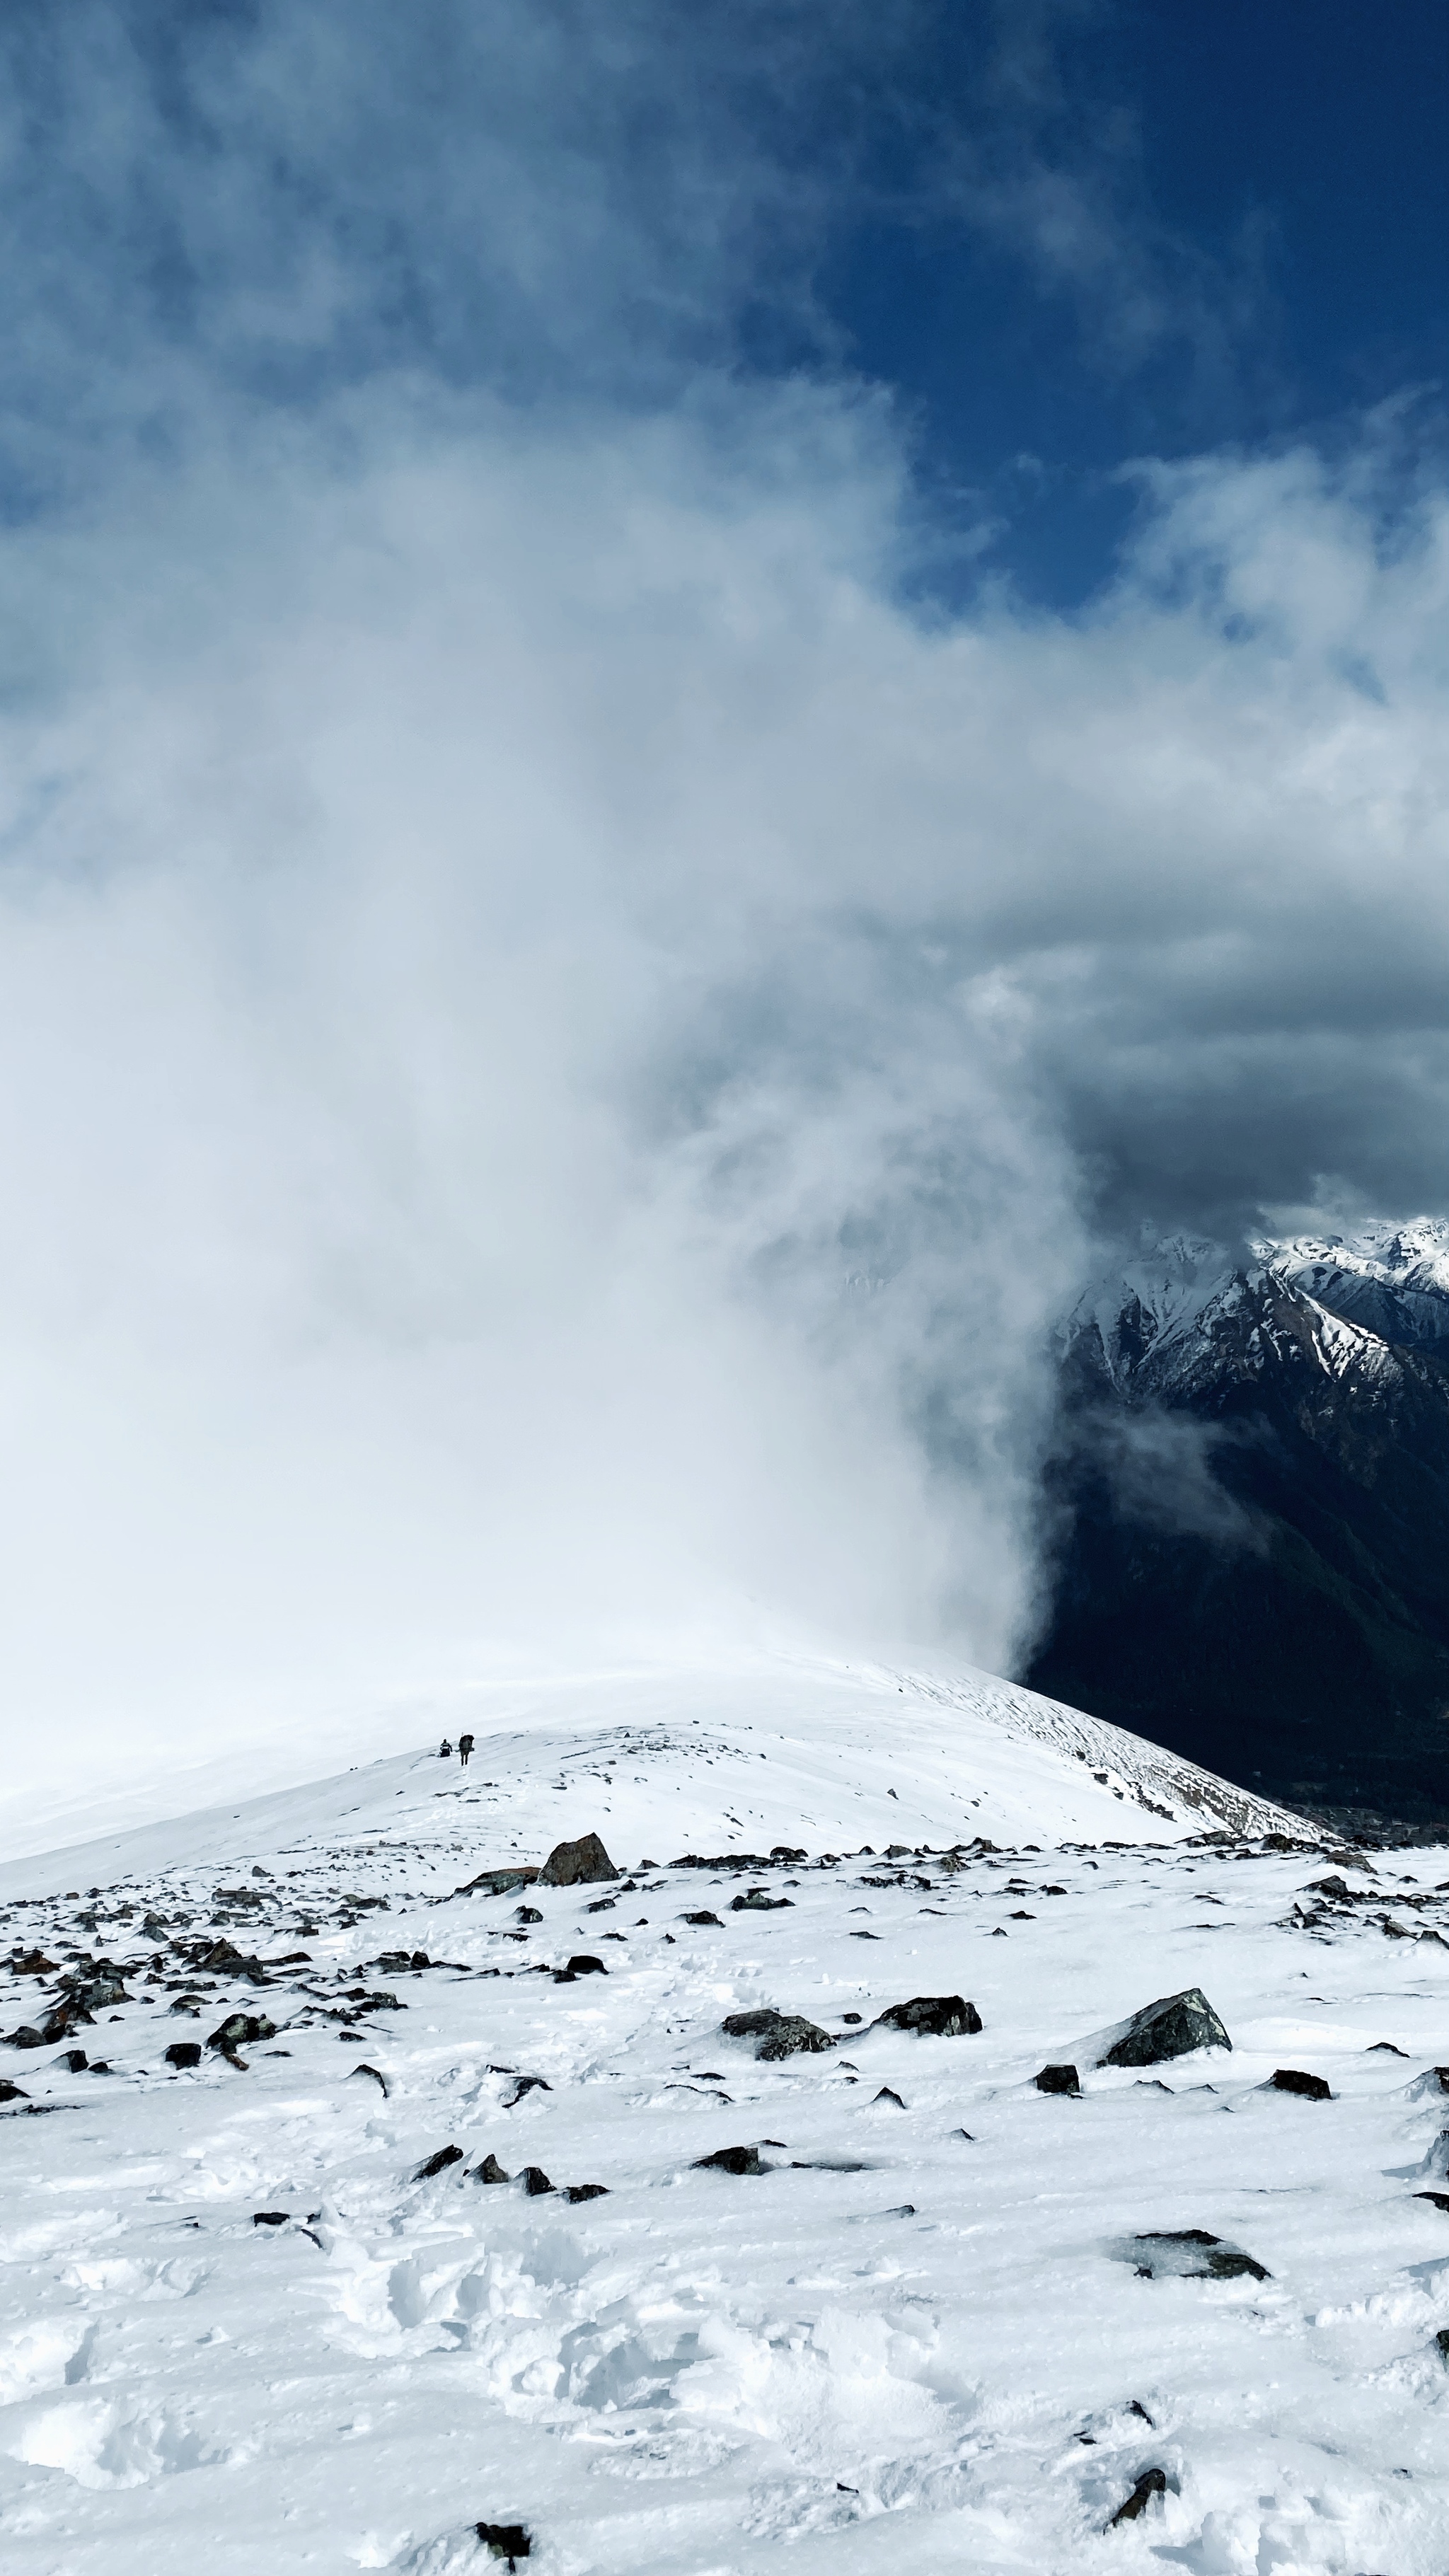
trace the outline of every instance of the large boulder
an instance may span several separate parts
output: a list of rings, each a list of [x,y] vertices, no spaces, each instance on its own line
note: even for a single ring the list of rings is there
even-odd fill
[[[1228,2279],[1243,2277],[1265,2280],[1271,2277],[1265,2268],[1241,2248],[1202,2229],[1195,2228],[1175,2231],[1150,2231],[1137,2235],[1134,2241],[1139,2276]]]
[[[1206,2047],[1232,2048],[1231,2040],[1223,2024],[1201,1990],[1193,1987],[1139,2009],[1096,2063],[1126,2068],[1161,2063]]]
[[[929,1997],[921,1996],[889,2008],[879,2016],[875,2025],[925,2035],[951,2036],[977,2034],[984,2026],[974,2003],[957,1996]]]
[[[457,1889],[454,1894],[468,1894],[481,1891],[489,1895],[505,1894],[538,1881],[540,1873],[535,1865],[486,1869]]]
[[[759,2043],[754,2052],[757,2060],[774,2061],[799,2053],[817,2053],[828,2050],[835,2044],[830,2036],[801,2016],[784,2014],[768,2006],[728,2015],[722,2025],[723,2034],[732,2037],[757,2039]]]
[[[550,1886],[567,1886],[617,1880],[622,1874],[612,1863],[599,1836],[591,1833],[576,1840],[562,1842],[553,1849],[538,1875],[538,1884]]]

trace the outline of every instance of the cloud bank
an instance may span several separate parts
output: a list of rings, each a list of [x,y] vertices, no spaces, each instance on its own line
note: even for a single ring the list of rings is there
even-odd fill
[[[1142,1213],[1223,1233],[1291,1207],[1445,1204],[1445,497],[1427,472],[1404,499],[1403,421],[1369,422],[1355,450],[1138,465],[1138,533],[1112,590],[1069,621],[987,588],[960,614],[925,609],[908,434],[883,390],[741,359],[753,279],[798,318],[838,172],[783,150],[760,88],[772,65],[820,107],[870,41],[849,12],[827,56],[811,13],[772,8],[696,92],[650,11],[411,12],[302,10],[218,12],[164,55],[125,10],[29,20],[12,175],[48,142],[52,223],[14,322],[24,398],[11,423],[0,744],[0,1375],[5,1698],[23,1719],[15,1772],[276,1734],[522,1670],[748,1642],[947,1639],[996,1668],[1021,1653],[1036,1609],[1036,1474],[1050,1402],[1045,1335],[1103,1236]]]

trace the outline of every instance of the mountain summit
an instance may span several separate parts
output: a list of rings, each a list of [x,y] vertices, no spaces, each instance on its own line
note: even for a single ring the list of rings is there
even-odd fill
[[[1049,1626],[1028,1673],[1033,1687],[1073,1701],[1277,1797],[1422,1821],[1449,1813],[1449,1223],[1370,1223],[1352,1235],[1256,1240],[1239,1260],[1200,1237],[1146,1235],[1134,1254],[1086,1292],[1062,1330],[1060,1424],[1048,1475],[1054,1576]]]

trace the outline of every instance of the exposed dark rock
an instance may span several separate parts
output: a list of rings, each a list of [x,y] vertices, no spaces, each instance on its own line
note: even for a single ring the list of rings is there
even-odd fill
[[[351,2070],[352,2076],[366,2076],[378,2084],[385,2098],[389,2098],[391,2089],[387,2080],[378,2069],[366,2063],[360,2063]]]
[[[207,2039],[206,2046],[232,2056],[244,2045],[255,2045],[276,2036],[276,2027],[266,2015],[254,2016],[238,2012],[230,2015]]]
[[[1123,2523],[1136,2520],[1144,2513],[1153,2496],[1165,2494],[1167,2485],[1165,2474],[1161,2468],[1154,2466],[1143,2472],[1138,2478],[1130,2494],[1110,2518],[1106,2528],[1111,2529]]]
[[[691,1926],[698,1927],[724,1928],[720,1918],[712,1911],[705,1909],[684,1914],[681,1919]]]
[[[201,2062],[202,2050],[199,2042],[179,2041],[169,2044],[164,2053],[166,2063],[178,2069],[188,2069],[196,2067]]]
[[[1417,2198],[1428,2201],[1442,2211],[1449,2212],[1449,2194],[1427,2189],[1412,2195]]]
[[[380,1954],[374,1965],[385,1973],[420,1972],[429,1968],[433,1964],[425,1951],[390,1951]],[[278,1966],[290,1964],[293,1957],[305,1957],[307,1954],[291,1954],[289,1958],[273,1963]]]
[[[454,2144],[449,2144],[435,2152],[420,2165],[413,2178],[417,2182],[432,2178],[454,2164],[463,2161],[463,2151]]]
[[[617,1900],[611,1897],[594,1900],[587,1904],[583,1910],[591,1914],[595,1914],[607,1910],[614,1910]]]
[[[289,2224],[290,2213],[283,2211],[261,2211],[253,2214],[253,2227],[271,2229]]]
[[[40,1948],[36,1947],[11,1960],[10,1964],[14,1973],[20,1975],[43,1975],[56,1973],[57,1963],[50,1960]]]
[[[527,1905],[519,1905],[515,1910],[515,1920],[524,1925],[535,1925],[544,1920],[541,1910]]]
[[[1272,2089],[1315,2100],[1326,2100],[1332,2098],[1330,2085],[1320,2077],[1296,2069],[1276,2069],[1265,2089]]]
[[[1199,2228],[1179,2231],[1152,2231],[1136,2236],[1134,2243],[1145,2250],[1138,2270],[1145,2276],[1207,2277],[1225,2279],[1248,2277],[1263,2280],[1271,2277],[1265,2268],[1241,2249]]]
[[[843,2023],[852,2026],[861,2025],[862,2017],[859,2013],[852,2011],[847,2011],[840,2016]]]
[[[533,1884],[539,1877],[539,1870],[534,1864],[489,1869],[482,1871],[455,1891],[459,1895],[477,1892],[493,1895],[507,1894],[517,1888]]]
[[[111,2070],[107,2061],[91,2061],[88,2070],[93,2076],[110,2076]]]
[[[193,1946],[189,1954],[191,1967],[214,1975],[242,1978],[259,1986],[267,1983],[266,1973],[255,1955],[244,1955],[226,1938],[213,1943],[201,1942]]]
[[[1449,2366],[1449,2327],[1438,2329],[1435,2336],[1435,2342],[1442,2359]]]
[[[789,1909],[794,1901],[786,1897],[774,1898],[761,1889],[752,1889],[738,1895],[731,1900],[731,1911],[752,1910],[757,1911]]]
[[[1406,2058],[1409,2053],[1400,2049],[1393,2043],[1385,2041],[1370,2044],[1367,2053],[1390,2053],[1401,2058]]]
[[[1042,2093],[1053,2095],[1079,2096],[1081,2088],[1077,2068],[1070,2064],[1048,2064],[1041,2069],[1034,2079],[1036,2088]]]
[[[0,2079],[0,2103],[29,2099],[30,2097],[19,2086],[9,2079]]]
[[[952,2036],[978,2034],[984,2026],[975,2005],[959,1996],[920,1997],[886,2009],[878,2018],[875,2027],[887,2027],[924,2035]]]
[[[472,2178],[484,2185],[507,2184],[512,2178],[501,2166],[495,2154],[491,2150],[474,2170]]]
[[[769,2170],[761,2164],[757,2147],[752,2146],[725,2147],[695,2161],[695,2169],[714,2169],[741,2176],[755,2176]]]
[[[63,2064],[70,2073],[74,2074],[87,2070],[89,2061],[85,2050],[76,2046],[64,2052],[58,2063]]]
[[[539,1885],[568,1886],[619,1879],[623,1874],[612,1863],[599,1836],[591,1833],[576,1840],[562,1842],[554,1848],[537,1876]]]
[[[1156,2001],[1134,2013],[1126,2029],[1097,2063],[1121,2066],[1138,2066],[1163,2062],[1201,2048],[1215,2046],[1231,2049],[1232,2043],[1220,2019],[1200,1989],[1193,1988]]]
[[[592,2183],[567,2186],[563,2195],[568,2202],[576,2204],[586,2202],[596,2197],[608,2195],[608,2187]]]
[[[530,2164],[523,2167],[519,2177],[528,2196],[541,2196],[554,2193],[555,2187],[542,2169],[535,2165]]]
[[[515,2091],[505,2100],[502,2107],[509,2109],[513,2108],[530,2092],[537,2089],[552,2090],[546,2079],[525,2075],[517,2077]]]
[[[475,2527],[478,2540],[486,2547],[493,2558],[505,2562],[510,2570],[514,2568],[516,2560],[526,2558],[531,2554],[531,2538],[522,2524],[501,2524],[479,2521]]]
[[[563,1971],[557,1972],[561,1979],[572,1979],[593,1974],[607,1975],[607,1970],[601,1960],[590,1954],[574,1954],[569,1958]]]
[[[907,2107],[899,2094],[889,2087],[881,2087],[873,2098],[873,2102],[883,2102],[902,2109]]]
[[[6,2044],[19,2049],[37,2048],[46,2044],[45,2034],[42,2030],[30,2025],[20,2025],[12,2032],[6,2036]]]
[[[821,2053],[835,2045],[830,2036],[801,2016],[784,2014],[768,2006],[728,2015],[721,2026],[725,2036],[758,2039],[755,2055],[758,2060],[775,2061],[800,2053]]]

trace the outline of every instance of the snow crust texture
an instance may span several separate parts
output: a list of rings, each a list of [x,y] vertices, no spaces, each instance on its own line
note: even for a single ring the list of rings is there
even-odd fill
[[[652,1677],[538,1694],[479,1735],[469,1768],[414,1752],[309,1789],[4,1866],[5,2032],[35,2028],[65,1997],[84,1999],[64,2043],[0,2049],[0,2559],[17,2576],[391,2568],[448,2576],[500,2565],[477,2526],[527,2534],[529,2576],[736,2576],[773,2568],[1033,2570],[1184,2567],[1207,2576],[1443,2576],[1449,2479],[1449,1854],[1335,1851],[1171,1757],[979,1676],[805,1668]],[[1095,2044],[1155,1999],[1200,1990],[1232,2042],[1139,2066],[1100,2065]],[[625,1877],[455,1893],[592,1832]],[[773,2008],[830,2041],[774,2060],[723,2022]],[[882,2019],[917,1998],[967,1999],[944,2037]],[[238,2013],[273,2032],[230,2051],[207,2043]],[[1039,2090],[1042,2066],[1081,2070],[1074,2091]],[[176,2042],[201,2045],[194,2069],[167,2066]]]

